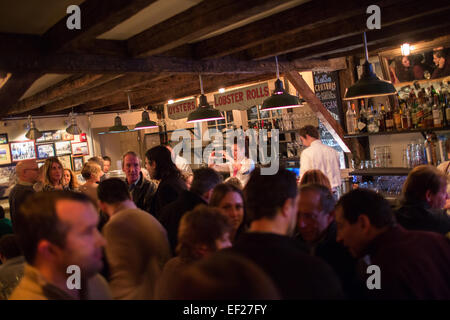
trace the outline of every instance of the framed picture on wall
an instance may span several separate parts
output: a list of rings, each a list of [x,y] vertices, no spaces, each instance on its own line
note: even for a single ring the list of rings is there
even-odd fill
[[[89,151],[88,144],[87,142],[81,142],[77,143],[72,143],[72,154],[75,155],[89,155]]]
[[[10,143],[11,151],[11,157],[13,162],[17,162],[23,160],[34,159],[38,158],[36,156],[35,140],[28,140],[26,141],[12,142]]]
[[[7,133],[4,133],[0,134],[0,144],[8,144],[8,137]]]
[[[71,169],[72,165],[72,160],[70,155],[66,155],[64,156],[59,156],[58,158],[60,161],[64,169]]]
[[[75,171],[81,171],[84,163],[83,156],[76,156],[72,157],[72,170]]]
[[[57,141],[59,142],[55,142],[55,144],[56,156],[69,155],[72,153],[71,145],[70,141]]]
[[[53,143],[49,143],[45,144],[40,144],[36,146],[37,152],[37,158],[40,159],[46,159],[50,157],[54,157],[55,155],[55,148]]]
[[[62,134],[60,130],[56,131],[55,130],[52,134],[52,139],[53,141],[57,141],[62,139]]]
[[[11,163],[11,157],[10,148],[9,144],[1,144],[0,147],[0,165],[9,164]]]

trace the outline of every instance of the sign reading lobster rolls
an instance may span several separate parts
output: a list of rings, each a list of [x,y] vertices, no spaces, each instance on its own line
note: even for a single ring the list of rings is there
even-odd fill
[[[233,90],[223,93],[215,94],[214,99],[215,108],[221,111],[240,110],[245,110],[253,106],[262,104],[264,100],[268,98],[270,94],[268,83],[267,82],[251,86],[237,89]]]
[[[197,103],[195,98],[191,98],[191,99],[181,101],[173,103],[174,104],[167,104],[167,109],[168,117],[173,120],[184,119],[182,118],[187,118],[190,112],[194,111],[197,107]]]

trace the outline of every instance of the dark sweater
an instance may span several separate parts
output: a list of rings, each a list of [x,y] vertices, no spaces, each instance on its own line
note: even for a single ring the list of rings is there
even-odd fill
[[[136,185],[129,186],[129,189],[131,189],[132,198],[137,207],[142,210],[146,211],[153,214],[151,211],[151,202],[156,190],[156,186],[155,183],[145,179],[140,172],[140,177]],[[128,181],[125,179],[126,183]]]
[[[396,210],[396,217],[397,221],[400,225],[409,230],[417,230],[437,232],[446,235],[450,230],[450,217],[442,210],[433,210],[426,202],[420,202],[416,203],[403,203],[401,207]]]
[[[379,266],[381,274],[381,290],[369,290],[372,297],[378,299],[450,299],[450,240],[439,234],[433,232],[415,231],[409,231],[397,226],[376,237],[370,245],[367,251],[371,264]]]
[[[170,245],[174,255],[176,249],[177,241],[177,237],[180,220],[185,213],[193,209],[200,204],[208,204],[200,196],[193,192],[186,190],[184,190],[180,195],[177,200],[169,204],[162,209],[160,213],[160,221],[162,225],[166,228]]]
[[[339,280],[333,270],[323,261],[306,253],[297,245],[295,240],[286,236],[270,233],[262,233],[248,232],[241,235],[238,240],[232,248],[227,250],[240,254],[248,258],[254,262],[266,272],[272,279],[282,295],[283,299],[340,299],[344,297]]]
[[[171,177],[166,179],[161,180],[151,202],[150,213],[160,220],[161,212],[162,209],[169,204],[177,200],[179,196],[183,191],[187,189],[185,182],[181,178],[175,177]]]
[[[14,222],[15,215],[18,211],[21,204],[22,205],[28,197],[29,196],[35,192],[32,185],[26,185],[22,184],[19,182],[14,186],[10,192],[9,197],[10,213],[11,219],[14,228],[14,226],[15,220]]]

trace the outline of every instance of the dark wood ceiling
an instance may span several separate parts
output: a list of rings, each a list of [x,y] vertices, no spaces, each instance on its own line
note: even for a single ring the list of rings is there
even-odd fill
[[[10,74],[8,81],[0,81],[0,117],[33,114],[50,114],[67,112],[73,108],[77,112],[121,110],[127,107],[127,92],[134,107],[160,104],[170,99],[199,94],[198,73],[204,74],[205,91],[215,91],[220,87],[273,78],[275,69],[273,56],[279,56],[282,71],[293,70],[332,69],[343,64],[343,57],[363,54],[362,32],[366,31],[367,7],[375,3],[381,7],[381,30],[368,30],[368,50],[375,52],[400,46],[403,42],[430,40],[450,33],[450,2],[446,0],[413,1],[401,0],[366,1],[362,0],[332,0],[306,1],[296,6],[208,38],[201,39],[207,35],[267,11],[286,2],[279,0],[211,0],[203,1],[125,40],[106,40],[98,37],[146,8],[157,0],[86,0],[80,4],[82,15],[82,30],[67,30],[65,16],[43,34],[26,34],[0,33],[0,77]],[[26,98],[19,100],[35,81],[46,74],[72,74],[67,78]]]

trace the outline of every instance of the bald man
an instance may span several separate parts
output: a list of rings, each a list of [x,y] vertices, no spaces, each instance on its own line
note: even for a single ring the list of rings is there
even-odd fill
[[[33,188],[34,183],[36,183],[38,179],[39,171],[37,164],[35,160],[25,160],[19,162],[16,166],[16,173],[18,181],[11,191],[9,195],[9,200],[11,220],[14,228],[14,214],[18,211],[19,207],[26,199],[29,195],[35,192]]]

